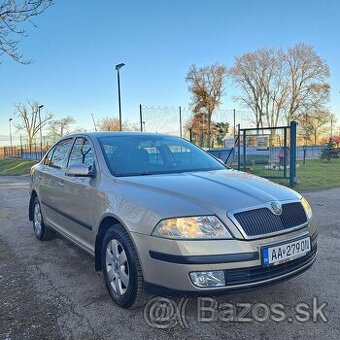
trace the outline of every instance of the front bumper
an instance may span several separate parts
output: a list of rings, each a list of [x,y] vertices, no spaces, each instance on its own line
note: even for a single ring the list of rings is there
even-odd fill
[[[135,233],[131,233],[137,249],[142,267],[144,279],[151,287],[161,287],[168,291],[175,291],[201,294],[243,290],[276,283],[284,281],[305,271],[315,262],[317,255],[317,230],[310,226],[305,228],[279,236],[255,240],[220,240],[180,241],[161,239],[146,235]],[[302,235],[310,235],[312,248],[310,252],[304,256],[277,266],[263,267],[261,263],[260,251],[261,247],[275,244],[297,238]],[[216,270],[223,270],[227,284],[223,287],[201,288],[194,286],[189,277],[189,272],[202,271],[213,271]]]

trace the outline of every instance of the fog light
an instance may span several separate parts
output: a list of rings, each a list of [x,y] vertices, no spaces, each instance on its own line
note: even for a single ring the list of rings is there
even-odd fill
[[[218,287],[225,286],[225,282],[224,273],[223,271],[206,271],[202,272],[191,272],[190,274],[190,278],[193,284],[198,287],[203,288]]]

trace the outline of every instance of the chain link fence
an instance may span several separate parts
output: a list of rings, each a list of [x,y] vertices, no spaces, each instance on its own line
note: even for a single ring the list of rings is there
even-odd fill
[[[189,136],[187,132],[187,125],[190,120],[192,115],[190,110],[180,106],[156,106],[142,105],[143,131],[161,133],[173,135],[182,136],[188,138]]]
[[[194,115],[190,108],[188,108],[181,106],[159,106],[141,105],[143,131],[162,133],[173,135],[183,136],[185,138],[190,139],[190,123]],[[251,111],[228,109],[221,108],[216,110],[212,116],[212,121],[216,123],[229,123],[228,135],[234,135],[234,125],[236,131],[236,127],[239,123],[243,127],[249,127],[254,126],[253,118],[253,114]],[[202,131],[206,131],[206,127],[202,125]]]

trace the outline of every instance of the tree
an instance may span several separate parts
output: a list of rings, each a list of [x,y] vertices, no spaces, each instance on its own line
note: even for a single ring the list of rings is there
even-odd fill
[[[241,90],[240,95],[234,97],[234,101],[239,101],[242,105],[250,109],[254,114],[256,127],[259,128],[265,126],[277,126],[280,115],[288,96],[288,80],[287,71],[284,62],[284,54],[282,50],[266,49],[260,49],[253,52],[247,53],[235,59],[234,67],[230,68],[228,73],[232,78],[234,82]]]
[[[221,97],[224,91],[223,86],[226,73],[226,69],[223,65],[215,64],[214,65],[206,66],[197,68],[195,65],[192,65],[187,73],[186,80],[189,84],[189,91],[192,92],[192,99],[191,104],[194,114],[203,116],[203,121],[207,120],[208,142],[208,147],[210,147],[211,131],[211,126],[212,116],[214,112],[221,104]]]
[[[97,128],[101,131],[119,131],[120,129],[120,123],[118,118],[105,117],[103,118],[97,122]]]
[[[333,140],[335,143],[337,148],[340,149],[340,133],[338,136],[334,136],[333,139]]]
[[[74,118],[70,116],[66,116],[68,117],[60,118],[62,119],[51,120],[48,125],[48,134],[50,138],[54,141],[59,138],[63,137],[64,135],[69,134],[73,132],[77,132],[74,130],[72,130],[72,126],[75,122]]]
[[[205,113],[199,112],[193,115],[191,119],[187,122],[186,127],[186,129],[190,131],[191,132],[192,140],[194,143],[202,147],[204,147],[206,143],[205,142],[205,138],[208,134],[208,123],[207,116]]]
[[[97,128],[101,131],[120,131],[120,127],[119,120],[118,118],[112,118],[107,116],[103,118],[97,122]],[[138,131],[138,127],[133,124],[131,124],[127,121],[126,121],[122,123],[122,130]]]
[[[329,84],[326,82],[329,76],[329,70],[326,62],[319,57],[311,46],[302,43],[294,46],[287,51],[271,49],[262,49],[248,53],[236,58],[233,67],[229,69],[229,74],[241,91],[234,99],[240,102],[254,113],[255,123],[258,128],[266,126],[274,127],[278,125],[279,120],[284,120],[289,124],[291,120],[298,120],[308,112],[317,111],[322,112],[327,110],[326,106],[329,100]]]
[[[53,115],[47,112],[41,112],[41,122],[39,115],[39,103],[36,101],[28,101],[27,104],[16,104],[15,107],[16,114],[19,118],[19,123],[15,126],[19,130],[23,130],[27,134],[28,142],[31,149],[33,142],[35,137],[40,130],[42,128],[52,119]]]
[[[215,139],[218,145],[222,145],[223,144],[223,140],[228,132],[229,130],[229,123],[219,122],[214,122],[213,125],[213,131],[214,141]]]
[[[25,60],[18,48],[19,43],[22,38],[27,36],[26,30],[22,27],[25,22],[28,22],[34,25],[32,22],[32,18],[42,14],[46,9],[52,5],[53,0],[0,0],[0,55],[6,55],[15,61],[23,64],[27,64],[31,61]]]
[[[311,140],[316,145],[320,136],[324,135],[328,130],[328,125],[331,119],[332,114],[327,111],[316,111],[304,115],[299,117],[299,121],[300,135],[304,138],[306,143]]]
[[[185,129],[191,131],[192,141],[202,147],[206,146],[206,138],[204,138],[208,136],[208,125],[207,116],[201,113],[193,114],[193,117],[186,123]],[[212,140],[217,142],[218,146],[219,145],[223,144],[223,140],[228,132],[229,130],[229,123],[211,121],[211,134]]]
[[[321,160],[324,160],[329,162],[332,158],[339,158],[339,151],[336,147],[335,149],[335,143],[332,138],[330,138],[324,149],[322,151],[320,157]]]
[[[319,57],[312,47],[302,43],[300,43],[289,49],[285,57],[285,61],[287,64],[290,79],[286,118],[287,123],[293,120],[297,120],[310,111],[325,111],[329,98],[330,85],[326,82],[330,75],[329,68],[326,62]]]

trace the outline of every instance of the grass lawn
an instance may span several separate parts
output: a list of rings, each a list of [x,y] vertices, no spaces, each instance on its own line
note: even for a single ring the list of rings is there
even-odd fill
[[[11,175],[22,175],[29,174],[31,166],[32,166],[38,162],[33,160],[12,159],[3,159],[5,160],[0,160],[0,176]]]
[[[306,160],[306,164],[304,165],[299,161],[299,168],[297,168],[297,178],[299,183],[296,187],[296,190],[300,191],[304,191],[324,189],[336,187],[340,187],[340,159],[333,159],[329,162],[324,162],[320,160],[316,159],[317,160]]]
[[[305,165],[298,161],[299,166],[297,169],[297,174],[298,184],[293,188],[298,191],[312,191],[336,187],[340,187],[340,159],[334,159],[327,163],[317,159],[315,160],[307,160]],[[37,161],[12,159],[6,159],[4,160],[0,160],[0,175],[24,175],[29,173],[31,166],[37,163]],[[252,165],[253,173],[260,176],[273,176],[275,175],[282,176],[284,171],[278,171],[268,170],[264,168],[264,165]],[[281,184],[288,185],[288,180],[270,179]]]
[[[293,188],[298,191],[312,191],[336,187],[340,187],[340,159],[333,159],[329,162],[324,162],[318,159],[313,160],[307,160],[305,165],[302,164],[302,160],[297,162],[299,165],[296,170],[298,182],[299,183]],[[264,169],[264,165],[254,165],[250,166],[254,171],[252,173],[263,177],[270,176],[283,176],[283,170],[277,171]],[[281,184],[288,185],[288,180],[276,179],[272,178],[271,180]],[[287,174],[289,177],[289,170],[287,170]]]

